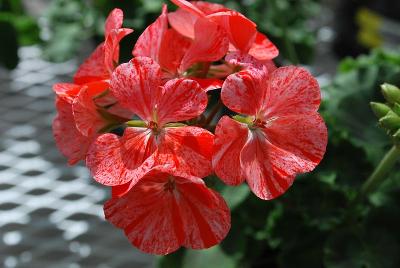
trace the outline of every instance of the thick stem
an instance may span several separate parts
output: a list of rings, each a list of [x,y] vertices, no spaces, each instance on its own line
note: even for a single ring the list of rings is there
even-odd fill
[[[393,146],[390,150],[383,158],[369,178],[365,182],[362,186],[361,190],[360,190],[358,199],[365,197],[381,183],[384,181],[387,176],[387,175],[392,169],[398,159],[399,159],[400,155],[400,150],[397,146]]]
[[[357,204],[363,201],[368,195],[372,191],[378,187],[386,178],[388,174],[392,169],[396,162],[400,156],[400,149],[394,145],[390,150],[382,159],[369,178],[365,181],[357,195],[350,203],[345,215],[344,219],[343,224],[347,224],[354,221],[357,216],[356,209]]]

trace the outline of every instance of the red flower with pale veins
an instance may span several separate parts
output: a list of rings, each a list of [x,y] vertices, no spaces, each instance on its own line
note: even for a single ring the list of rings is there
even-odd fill
[[[106,20],[105,27],[105,39],[85,61],[79,68],[74,76],[74,84],[84,84],[90,82],[101,80],[108,80],[115,67],[115,64],[118,64],[119,56],[119,41],[127,35],[133,32],[133,29],[121,28],[123,21],[123,12],[119,9],[113,9],[110,13]]]
[[[105,128],[110,127],[118,123],[122,122],[124,118],[128,118],[133,115],[120,107],[111,93],[106,93],[109,87],[108,80],[115,66],[118,62],[119,54],[119,41],[134,30],[122,28],[123,14],[121,9],[114,9],[107,18],[105,25],[105,42],[101,43],[83,64],[79,68],[74,77],[74,84],[70,83],[62,83],[56,84],[52,87],[58,97],[64,101],[58,101],[57,109],[59,113],[53,122],[53,129],[54,135],[57,145],[60,150],[69,160],[69,164],[75,164],[80,160],[85,159],[88,147],[101,132]],[[95,101],[96,95],[105,95]],[[81,147],[76,144],[77,140],[81,143]]]
[[[111,81],[111,91],[121,104],[142,119],[141,127],[129,127],[129,121],[122,138],[112,134],[101,135],[91,147],[86,160],[88,166],[96,180],[103,184],[111,186],[121,185],[130,182],[130,188],[149,170],[157,166],[169,164],[178,168],[181,172],[203,178],[211,173],[211,165],[213,134],[201,128],[196,127],[175,125],[169,123],[188,120],[199,115],[205,110],[207,103],[207,95],[195,81],[186,79],[173,79],[162,85],[161,72],[159,65],[151,59],[146,57],[138,57],[125,64],[120,65],[114,72]]]
[[[297,67],[281,67],[269,74],[265,71],[260,73],[259,69],[249,69],[229,76],[224,83],[221,93],[221,98],[226,106],[237,113],[250,115],[246,118],[238,119],[241,123],[224,116],[216,126],[213,162],[215,172],[226,184],[237,185],[246,180],[252,191],[259,197],[263,199],[272,199],[284,193],[292,184],[296,174],[312,171],[321,160],[326,150],[327,138],[327,130],[323,120],[317,111],[320,103],[320,91],[317,81],[304,69]]]
[[[162,13],[157,20],[146,29],[139,38],[132,52],[134,56],[144,56],[149,57],[159,63],[163,71],[163,79],[188,76],[186,77],[197,81],[207,91],[213,89],[222,87],[222,81],[217,79],[201,77],[195,77],[191,75],[184,74],[194,63],[207,63],[221,59],[227,53],[229,42],[222,27],[215,23],[209,20],[201,18],[197,19],[193,30],[194,33],[192,38],[188,38],[180,34],[175,30],[168,27],[167,10],[165,4]]]
[[[146,253],[164,255],[175,251],[182,246],[187,248],[198,249],[208,248],[217,244],[225,237],[230,228],[230,215],[228,206],[218,193],[206,187],[203,180],[195,177],[183,176],[172,171],[173,170],[153,170],[148,173],[123,197],[109,199],[104,206],[105,218],[119,228],[123,229],[126,235],[133,245]]]
[[[233,52],[238,51],[249,54],[259,60],[270,60],[278,56],[279,52],[273,43],[264,35],[260,33],[256,30],[257,25],[240,13],[229,9],[222,5],[200,1],[189,2],[185,0],[173,0],[171,1],[181,8],[176,11],[168,14],[168,18],[170,23],[174,29],[184,36],[189,37],[193,37],[196,22],[200,18],[206,19],[219,25],[225,30],[226,35],[229,39],[230,43],[229,51]]]
[[[71,84],[57,84],[54,88],[57,93],[56,106],[58,113],[53,122],[53,131],[56,143],[61,152],[68,158],[68,162],[72,165],[85,158],[90,145],[101,132],[105,128],[116,125],[129,120],[124,118],[132,116],[132,113],[128,113],[117,103],[113,103],[110,108],[105,109],[115,98],[106,94],[102,96],[109,86],[107,81],[100,81],[86,84],[82,86]]]

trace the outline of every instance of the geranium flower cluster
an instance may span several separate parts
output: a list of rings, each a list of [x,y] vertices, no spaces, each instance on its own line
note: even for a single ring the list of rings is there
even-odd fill
[[[254,194],[264,200],[274,199],[285,192],[292,184],[297,174],[312,171],[324,156],[327,140],[327,130],[323,120],[317,111],[320,104],[320,91],[317,81],[303,68],[292,66],[277,68],[272,60],[278,55],[278,50],[265,35],[257,31],[256,24],[241,14],[222,5],[199,1],[172,0],[179,8],[169,13],[165,5],[157,20],[142,33],[133,49],[133,57],[129,62],[119,64],[119,41],[133,30],[122,28],[123,17],[122,10],[114,9],[105,22],[105,39],[79,68],[74,77],[74,82],[54,85],[58,114],[53,123],[54,136],[58,147],[72,165],[83,159],[96,181],[112,188],[112,198],[104,204],[105,217],[117,227],[123,229],[130,242],[144,252],[155,254],[168,254],[182,246],[195,249],[207,248],[219,243],[227,234],[230,228],[230,211],[222,196],[206,186],[203,179],[213,173],[228,185],[237,185],[246,182]],[[220,100],[215,107],[206,107],[212,90],[220,91]]]

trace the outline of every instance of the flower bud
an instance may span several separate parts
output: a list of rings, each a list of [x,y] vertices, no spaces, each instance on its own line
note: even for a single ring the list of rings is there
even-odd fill
[[[400,104],[399,103],[395,103],[392,108],[392,112],[393,110],[396,114],[400,116]]]
[[[392,104],[396,103],[400,103],[400,89],[393,85],[385,83],[386,84],[381,85],[382,92],[385,98],[388,102]]]
[[[392,111],[389,111],[386,116],[382,117],[379,121],[381,125],[385,128],[389,130],[395,131],[400,128],[400,118],[397,114]]]
[[[388,105],[382,103],[372,102],[370,104],[371,108],[376,116],[379,118],[381,118],[385,116],[391,109]]]

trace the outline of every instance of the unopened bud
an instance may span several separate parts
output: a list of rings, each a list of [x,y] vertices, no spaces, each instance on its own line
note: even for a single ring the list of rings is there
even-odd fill
[[[386,114],[392,109],[387,105],[382,103],[372,102],[371,101],[370,105],[374,113],[378,118],[382,118],[382,117],[386,116]]]
[[[396,114],[400,116],[400,104],[399,103],[395,103],[392,108],[392,111],[396,113]]]
[[[386,116],[382,117],[379,121],[382,126],[387,129],[390,130],[394,131],[400,128],[400,118],[397,114],[392,111],[389,111]]]
[[[381,85],[382,92],[385,98],[388,102],[392,104],[396,103],[400,103],[400,89],[393,85],[385,83],[386,84]]]

